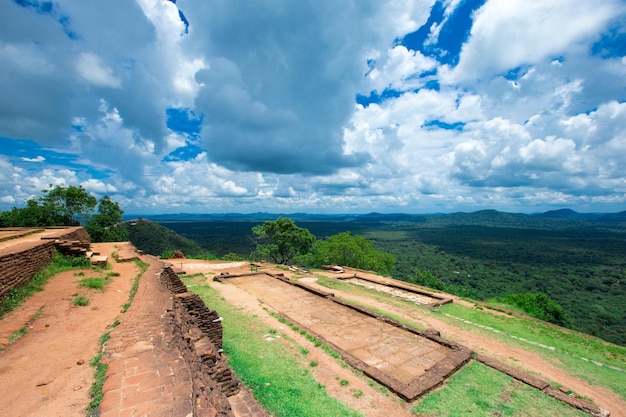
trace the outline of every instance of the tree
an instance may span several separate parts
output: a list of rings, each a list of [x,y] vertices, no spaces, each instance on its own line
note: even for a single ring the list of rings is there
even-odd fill
[[[269,258],[272,262],[280,264],[288,264],[293,260],[295,256],[306,254],[311,248],[315,241],[315,237],[308,229],[299,227],[289,218],[284,218],[280,217],[275,221],[266,221],[265,224],[254,226],[252,230],[259,242],[253,255],[260,258]]]
[[[39,204],[38,200],[33,198],[26,201],[26,206],[23,208],[19,208],[15,207],[10,211],[3,212],[1,216],[2,220],[0,223],[3,227],[29,227],[36,226],[34,227],[46,226],[47,219],[51,217],[51,213],[46,213],[46,208],[40,205]]]
[[[87,218],[91,213],[97,204],[97,199],[93,196],[89,195],[83,187],[57,185],[53,188],[49,190],[44,190],[44,196],[39,199],[44,209],[44,212],[47,217],[46,221],[47,225],[54,225],[67,226],[79,224],[79,218]]]
[[[446,284],[438,278],[428,271],[424,271],[416,270],[414,275],[409,278],[409,282],[419,285],[431,288],[436,290],[447,291],[449,290]]]
[[[326,240],[319,240],[315,242],[311,255],[313,266],[318,266],[326,264],[333,264],[375,271],[384,274],[388,274],[393,270],[395,263],[395,258],[390,254],[376,250],[373,241],[369,240],[362,236],[354,236],[348,231],[331,236]]]
[[[129,241],[129,236],[128,230],[122,225],[124,211],[120,207],[118,203],[112,201],[109,196],[104,196],[99,200],[98,207],[98,213],[91,216],[85,227],[93,242],[112,242]]]
[[[10,212],[3,212],[0,216],[0,222],[3,226],[24,227],[63,226],[79,225],[79,219],[87,219],[97,204],[97,199],[89,194],[83,187],[57,185],[53,188],[43,191],[44,196],[27,200],[25,208],[18,208],[14,207]]]

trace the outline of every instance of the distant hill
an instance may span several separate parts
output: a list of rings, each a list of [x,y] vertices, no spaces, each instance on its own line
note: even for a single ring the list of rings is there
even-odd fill
[[[200,255],[206,252],[197,242],[179,235],[174,231],[149,220],[140,218],[126,221],[123,223],[129,233],[129,238],[135,247],[147,253],[158,256],[167,251],[180,251],[187,255]]]
[[[569,209],[561,209],[559,210],[554,210],[541,213],[533,215],[533,217],[542,218],[565,219],[570,219],[586,221],[592,222],[597,221],[602,221],[603,214],[595,213],[579,213],[573,210]]]
[[[348,222],[354,221],[365,222],[408,222],[442,224],[458,224],[507,227],[511,226],[528,227],[561,227],[565,225],[562,221],[603,223],[621,223],[626,222],[626,211],[615,213],[580,213],[570,209],[560,209],[531,214],[501,212],[497,210],[481,210],[473,212],[440,213],[428,214],[386,213],[373,212],[364,214],[320,214],[298,213],[273,213],[261,212],[244,214],[240,213],[225,213],[201,214],[187,213],[148,215],[142,217],[159,223],[175,221],[219,221],[223,220],[260,222],[285,217],[305,221],[325,221]]]
[[[621,222],[626,223],[626,211],[622,211],[622,212],[606,214],[601,215],[600,220],[600,221],[609,222]]]

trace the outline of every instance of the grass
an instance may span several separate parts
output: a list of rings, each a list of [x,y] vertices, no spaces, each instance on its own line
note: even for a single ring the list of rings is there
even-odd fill
[[[108,277],[91,277],[89,278],[85,278],[79,281],[79,286],[87,288],[94,289],[101,291],[103,291],[105,287],[110,281]]]
[[[122,306],[121,313],[125,313],[131,305],[135,295],[138,289],[139,280],[143,274],[149,266],[149,264],[141,261],[137,259],[132,259],[140,270],[136,276],[134,280],[133,285],[129,293],[129,297],[127,302]]]
[[[29,297],[35,293],[43,290],[44,286],[52,276],[65,271],[86,268],[90,268],[90,261],[86,258],[80,258],[64,257],[56,252],[52,262],[45,268],[41,271],[36,273],[30,281],[19,287],[12,288],[5,296],[0,303],[0,319],[20,305]]]
[[[12,332],[12,334],[8,337],[9,343],[7,344],[11,345],[13,344],[22,337],[26,335],[28,331],[26,327],[22,327]]]
[[[75,296],[72,301],[72,304],[76,306],[87,306],[89,303],[89,299],[85,296],[79,295],[81,296]]]
[[[427,396],[411,410],[414,414],[442,417],[451,417],[471,415],[475,417],[512,416],[589,417],[584,412],[580,411],[546,395],[539,391],[519,382],[504,374],[487,367],[477,362],[473,362],[454,375],[443,388]]]
[[[200,296],[210,308],[218,310],[224,319],[223,323],[224,335],[224,348],[229,364],[243,383],[248,387],[263,407],[275,417],[305,416],[310,417],[344,416],[348,417],[361,415],[330,396],[326,391],[325,387],[316,381],[298,356],[297,349],[291,349],[279,343],[265,341],[266,328],[260,318],[248,315],[224,301],[215,290],[197,280],[182,278],[186,284],[193,282],[194,286],[190,288]]]
[[[90,366],[95,367],[94,377],[94,381],[90,388],[89,393],[91,398],[90,402],[86,408],[89,417],[95,417],[99,415],[98,409],[103,397],[103,393],[102,389],[106,379],[106,373],[108,369],[108,364],[99,363],[102,357],[102,347],[111,337],[110,332],[106,332],[99,337],[100,352],[90,360]]]
[[[608,387],[626,400],[626,372],[610,368],[609,366],[626,369],[626,347],[614,345],[597,338],[557,327],[534,319],[517,317],[495,315],[484,311],[470,308],[455,304],[448,304],[440,308],[436,314],[439,318],[459,327],[465,328],[471,331],[502,340],[508,344],[522,347],[535,352],[569,373],[592,384]],[[540,347],[534,343],[539,343],[550,348]],[[593,361],[604,364],[601,367],[593,363]],[[472,324],[461,321],[458,319],[469,320]]]

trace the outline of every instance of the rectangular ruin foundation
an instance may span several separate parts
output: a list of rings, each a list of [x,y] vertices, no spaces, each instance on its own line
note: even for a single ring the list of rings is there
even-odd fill
[[[443,380],[469,360],[471,353],[469,349],[441,339],[436,332],[423,332],[382,316],[362,307],[350,305],[337,300],[333,294],[317,290],[300,283],[292,282],[282,276],[263,273],[255,273],[242,276],[227,275],[221,277],[254,295],[277,311],[284,318],[322,341],[340,354],[347,363],[388,388],[406,401],[412,401],[443,382]]]

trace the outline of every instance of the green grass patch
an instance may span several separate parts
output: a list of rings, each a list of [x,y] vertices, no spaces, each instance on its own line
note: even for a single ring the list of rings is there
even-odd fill
[[[260,318],[248,315],[224,301],[215,290],[197,280],[182,278],[186,284],[196,284],[192,288],[212,309],[216,309],[224,319],[223,323],[224,335],[224,349],[230,365],[238,377],[251,391],[263,407],[271,414],[277,417],[305,416],[309,417],[346,416],[362,416],[357,412],[349,409],[343,404],[330,396],[326,391],[324,386],[319,384],[301,362],[296,349],[290,349],[279,343],[265,341],[266,328]]]
[[[539,391],[513,379],[506,375],[477,362],[473,362],[458,372],[447,382],[443,388],[427,396],[411,410],[414,414],[442,417],[472,416],[477,417],[509,416],[566,417],[589,417],[585,413],[552,398]]]
[[[79,281],[79,286],[87,288],[94,289],[101,291],[103,291],[106,286],[110,281],[108,277],[91,277],[89,278],[84,278]]]
[[[94,416],[98,415],[97,410],[101,402],[103,397],[103,393],[102,388],[106,380],[106,373],[108,369],[108,364],[103,364],[98,362],[95,366],[96,370],[94,373],[94,378],[95,380],[91,387],[90,386],[89,394],[91,398],[90,402],[87,407],[88,416]]]
[[[12,288],[5,296],[0,303],[0,319],[20,305],[29,297],[35,293],[43,290],[44,286],[52,276],[65,271],[78,269],[89,268],[91,265],[89,259],[80,257],[65,257],[56,252],[53,261],[45,268],[35,274],[32,280],[19,287]]]
[[[111,336],[110,337],[110,332],[105,332],[104,334],[100,336],[99,340],[99,344],[102,346],[103,345],[109,340],[110,340]]]
[[[12,332],[8,339],[9,341],[9,345],[13,344],[18,340],[27,334],[28,331],[26,327],[22,327]]]
[[[625,372],[610,368],[610,366],[626,370],[626,347],[615,345],[594,337],[560,328],[540,321],[521,317],[495,315],[481,310],[469,308],[456,304],[449,304],[441,307],[436,314],[442,320],[468,330],[502,340],[511,345],[519,346],[538,353],[547,360],[564,369],[569,373],[592,384],[608,387],[626,400],[626,383]],[[533,343],[538,343],[550,347],[549,350]],[[471,324],[459,320],[470,320]],[[594,361],[603,365],[598,366]]]
[[[89,299],[85,296],[81,296],[75,296],[72,301],[72,304],[78,306],[87,306],[89,303]]]
[[[99,363],[102,357],[102,347],[111,337],[110,332],[106,332],[99,337],[100,352],[90,360],[90,366],[96,368],[94,374],[94,381],[90,387],[89,394],[91,399],[86,409],[88,417],[97,417],[99,413],[98,409],[103,397],[103,393],[102,389],[106,379],[106,373],[108,369],[108,364]]]
[[[149,266],[149,264],[141,261],[137,259],[132,259],[140,270],[136,276],[134,280],[133,285],[129,293],[129,297],[127,302],[122,306],[121,313],[125,313],[131,305],[135,295],[138,289],[139,280],[143,274]]]

